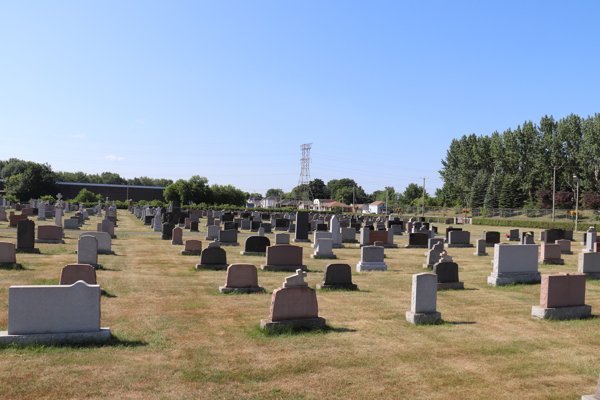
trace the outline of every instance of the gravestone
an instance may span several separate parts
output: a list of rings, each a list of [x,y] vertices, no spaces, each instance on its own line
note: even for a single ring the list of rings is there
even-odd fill
[[[495,246],[492,274],[488,277],[488,285],[496,286],[500,286],[512,283],[535,283],[540,282],[540,274],[538,270],[538,245],[517,245],[499,244]]]
[[[379,246],[362,246],[361,249],[361,260],[357,263],[356,268],[357,272],[366,271],[386,271],[388,268],[387,264],[384,263],[384,248]]]
[[[61,227],[54,225],[42,225],[37,227],[37,238],[34,242],[39,243],[64,244],[63,238],[63,231]]]
[[[409,233],[409,240],[407,245],[405,245],[405,248],[427,248],[428,246],[429,235],[425,233]]]
[[[199,231],[198,222],[199,221],[191,221],[190,224],[190,232],[197,232]]]
[[[597,237],[597,233],[594,227],[590,227],[586,233],[586,240],[584,252],[595,252],[594,245],[596,242]]]
[[[245,255],[266,255],[266,250],[270,245],[270,241],[268,237],[262,236],[250,236],[246,239],[244,247],[244,251],[240,252],[240,254]]]
[[[264,229],[264,233],[271,233],[272,231],[272,225],[269,223],[262,223],[261,222],[260,227]]]
[[[474,247],[470,242],[470,231],[458,231],[454,230],[449,232],[448,244],[448,248],[457,248]],[[486,243],[487,246],[487,240]]]
[[[38,253],[41,251],[37,248],[35,248],[35,222],[31,220],[26,219],[20,220],[17,224],[17,238],[16,253]]]
[[[486,241],[486,246],[489,247],[494,247],[495,245],[500,243],[500,232],[493,231],[489,231],[489,232],[484,231],[483,236],[483,237]]]
[[[355,228],[341,228],[342,243],[355,243],[357,242],[356,237],[356,232]]]
[[[205,240],[209,241],[218,239],[220,230],[219,226],[216,226],[212,225],[214,226],[209,226],[207,229],[207,235],[205,238]]]
[[[441,314],[436,311],[437,285],[437,275],[429,273],[421,273],[412,275],[412,287],[411,310],[406,312],[406,319],[409,323],[418,324],[432,324],[441,320]]]
[[[276,245],[281,244],[290,244],[290,239],[289,241],[290,236],[289,234],[279,233],[280,234],[275,234],[275,239]]]
[[[172,245],[183,245],[183,240],[182,236],[183,232],[181,228],[179,227],[175,227],[172,231],[171,237],[171,241]]]
[[[570,240],[562,239],[563,240],[558,240],[554,243],[559,245],[561,254],[573,254],[571,250],[571,242]]]
[[[590,278],[600,279],[600,253],[594,252],[582,252],[579,254],[578,265],[578,272],[586,274]]]
[[[542,275],[540,292],[540,306],[532,306],[532,317],[540,319],[546,319],[561,320],[586,318],[591,316],[591,306],[585,304],[585,294],[586,274],[570,274],[560,273],[558,274],[546,274]]]
[[[151,225],[153,218],[154,220],[154,215],[148,214],[144,217],[144,225]]]
[[[173,223],[168,222],[166,222],[162,224],[161,240],[172,240],[172,234],[174,227]]]
[[[358,290],[358,286],[352,283],[352,269],[350,265],[346,264],[329,264],[325,267],[324,274],[324,278],[322,283],[317,285],[317,289],[326,289],[337,290],[341,289],[346,290]]]
[[[487,248],[485,239],[478,239],[476,242],[476,252],[472,254],[476,256],[487,256],[488,254],[486,251]]]
[[[239,242],[237,240],[237,230],[232,229],[230,230],[225,230],[219,231],[218,236],[218,241],[221,246],[239,246]]]
[[[222,270],[226,270],[228,266],[227,262],[227,258],[226,251],[219,246],[215,244],[212,246],[210,245],[201,252],[200,260],[200,264],[196,265],[196,269]]]
[[[16,251],[15,244],[7,242],[0,242],[0,266],[11,266],[16,263]]]
[[[441,255],[444,251],[444,244],[442,239],[442,242],[435,243],[432,249],[429,250],[426,254],[426,261],[423,265],[423,268],[432,269],[434,265],[439,261]],[[434,239],[429,239],[432,240]]]
[[[227,271],[225,285],[219,287],[220,293],[229,293],[233,292],[242,293],[263,293],[265,288],[258,286],[257,268],[251,264],[232,264],[228,266]]]
[[[459,270],[458,265],[450,260],[446,262],[444,255],[442,255],[439,261],[433,267],[433,273],[437,275],[437,290],[446,289],[450,289],[457,290],[464,289],[464,283],[459,281]]]
[[[446,228],[445,237],[445,242],[448,242],[449,232],[454,231],[462,231],[462,228],[454,228],[451,226]]]
[[[313,233],[313,242],[311,245],[311,247],[316,248],[316,244],[319,239],[331,239],[331,235],[332,236],[330,232],[324,231],[318,232],[320,231],[316,231],[314,232]]]
[[[223,230],[233,230],[237,231],[238,229],[238,224],[234,222],[224,222],[223,226]]]
[[[25,214],[16,215],[11,213],[11,214],[9,217],[9,227],[16,227],[19,221],[23,220],[27,220],[27,215]]]
[[[513,230],[509,230],[509,235],[508,240],[511,241],[520,241],[520,234],[519,229],[511,229]]]
[[[4,210],[0,210],[0,221],[7,221],[7,216],[5,211]]]
[[[8,322],[8,331],[0,332],[0,344],[14,343],[24,345],[35,343],[42,344],[67,344],[97,342],[107,342],[113,337],[110,328],[100,328],[100,285],[89,285],[81,280],[72,285],[47,285],[13,286],[9,287]]]
[[[315,251],[310,256],[310,258],[319,258],[334,259],[338,257],[332,252],[333,240],[329,239],[322,238],[324,239],[318,239],[315,244]]]
[[[297,269],[295,274],[286,278],[283,287],[274,290],[272,296],[269,318],[261,320],[261,329],[268,329],[278,328],[282,326],[290,326],[296,328],[321,328],[325,326],[325,319],[318,317],[318,307],[316,295],[316,291],[308,286],[304,279],[307,274],[300,269]]]
[[[339,222],[338,217],[334,215],[331,219],[330,222],[330,230],[332,237],[331,237],[333,241],[332,244],[332,248],[345,248],[342,244],[342,237],[341,230]]]
[[[565,239],[565,230],[563,229],[548,229],[550,230],[545,230],[545,242],[549,244],[554,244],[556,240],[557,240]]]
[[[96,271],[94,267],[88,264],[69,264],[62,268],[60,278],[59,285],[71,285],[79,281],[83,281],[89,285],[93,285],[97,284],[96,277]]]
[[[98,267],[98,240],[93,236],[83,235],[79,237],[77,244],[77,264],[88,264],[94,267]]]
[[[299,246],[289,245],[276,245],[267,247],[266,254],[266,264],[261,265],[261,269],[268,271],[294,271],[300,269],[304,271],[307,270],[307,266],[302,264],[303,256],[303,248]]]
[[[527,232],[521,232],[521,244],[535,244],[534,239],[534,233],[533,231],[529,231]]]
[[[563,265],[564,261],[561,257],[561,249],[560,244],[556,244],[542,243],[540,247],[540,257],[539,261],[543,264],[550,264]]]
[[[202,242],[199,240],[191,240],[189,239],[184,242],[184,250],[180,251],[181,256],[182,255],[201,255],[202,249]]]
[[[112,239],[109,233],[103,232],[82,232],[79,237],[86,235],[95,237],[98,243],[98,254],[115,254],[112,250]]]

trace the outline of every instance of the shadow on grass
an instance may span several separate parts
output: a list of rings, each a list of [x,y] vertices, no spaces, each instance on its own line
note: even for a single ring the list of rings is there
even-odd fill
[[[101,289],[101,296],[103,296],[107,298],[116,298],[117,296],[103,289]]]
[[[218,290],[210,292],[211,295],[220,296],[237,296],[256,295],[267,294],[271,294],[273,293],[266,289],[265,288],[263,292],[248,292],[244,293],[240,292],[233,291],[235,292],[222,293]]]
[[[542,284],[539,282],[537,282],[515,283],[513,283],[515,282],[504,285],[498,286],[491,286],[492,289],[498,290],[502,290],[511,291],[518,290],[522,288],[534,286]]]
[[[59,284],[59,280],[55,279],[38,279],[33,282],[33,285],[57,285]]]
[[[17,263],[4,263],[0,264],[0,270],[29,270],[23,264]]]
[[[94,268],[97,270],[104,271],[111,271],[115,272],[122,271],[121,269],[115,269],[107,268],[100,264],[96,264],[98,265]]]
[[[139,340],[134,340],[120,339],[113,334],[110,340],[104,343],[91,343],[69,344],[56,344],[44,345],[36,343],[25,345],[12,343],[0,345],[0,351],[12,351],[18,353],[37,353],[41,354],[45,353],[85,349],[112,347],[135,348],[148,346],[147,342]]]
[[[356,332],[356,330],[347,328],[335,328],[328,324],[321,328],[310,328],[296,327],[289,325],[285,325],[277,327],[261,329],[260,325],[256,325],[249,331],[247,333],[250,337],[257,338],[280,337],[303,336],[328,334],[329,333],[337,333]]]

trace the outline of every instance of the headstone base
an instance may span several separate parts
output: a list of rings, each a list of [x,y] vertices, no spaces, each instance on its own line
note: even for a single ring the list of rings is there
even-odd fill
[[[437,285],[437,291],[446,289],[451,290],[463,290],[464,288],[464,282],[438,282]]]
[[[233,288],[229,288],[224,286],[220,286],[219,288],[219,292],[222,293],[244,293],[242,294],[249,293],[264,293],[264,290],[265,291],[263,287],[253,287]]]
[[[204,240],[209,241],[214,241],[218,240],[218,237],[211,237],[208,236],[204,237]]]
[[[497,286],[501,286],[513,283],[541,283],[541,276],[539,272],[532,272],[530,273],[505,273],[493,274],[488,277],[488,285]]]
[[[36,343],[45,345],[58,344],[71,344],[94,343],[104,343],[109,341],[112,337],[112,333],[110,328],[101,328],[100,331],[94,332],[59,333],[43,334],[29,334],[9,335],[7,331],[0,331],[0,344],[4,345],[13,343],[21,345],[27,345]]]
[[[491,247],[491,248],[495,247],[495,244],[497,243],[487,243],[486,242],[485,247]]]
[[[389,248],[398,248],[398,245],[396,244],[384,244],[380,247]],[[357,249],[358,248],[361,248],[367,246],[371,246],[374,244],[356,244]],[[427,248],[427,245],[423,245],[425,246],[413,246],[410,248]],[[404,246],[407,247],[408,245]]]
[[[333,244],[332,247],[334,249],[342,249],[346,247],[342,244]]]
[[[241,255],[252,256],[264,256],[267,254],[264,252],[251,252],[241,251],[240,253]]]
[[[574,253],[571,251],[561,251],[561,254],[567,254],[571,255]]]
[[[201,250],[199,251],[188,251],[182,250],[181,252],[180,250],[180,255],[188,256],[189,255],[197,255],[197,256],[201,255]]]
[[[586,279],[600,279],[600,273],[585,273],[586,275]]]
[[[293,239],[293,242],[310,242],[308,243],[312,242],[308,239]]]
[[[425,313],[415,313],[407,310],[406,314],[406,320],[410,323],[418,325],[433,324],[441,320],[441,312]]]
[[[386,263],[380,262],[365,262],[359,261],[356,266],[356,270],[357,272],[366,271],[387,271],[388,267]]]
[[[596,397],[598,396],[591,394],[593,395],[585,395],[581,396],[581,400],[600,400],[600,397]]]
[[[327,255],[319,255],[311,254],[310,257],[312,259],[337,259],[337,257],[335,254]]]
[[[327,285],[317,284],[316,287],[318,289],[342,290],[358,290],[358,288],[356,284],[343,284]]]
[[[356,239],[350,240],[352,239],[346,239],[342,240],[342,243],[357,243],[357,240]]]
[[[409,248],[407,249],[414,248],[422,248],[427,249],[428,247],[428,245],[405,245],[404,248]]]
[[[447,247],[450,248],[470,248],[475,246],[472,244],[448,244]],[[487,245],[486,246],[487,248]]]
[[[38,248],[22,248],[20,249],[18,248],[14,251],[17,253],[23,253],[38,254],[40,253],[40,249]]]
[[[183,245],[183,241],[175,241],[173,240],[171,241],[172,245]]]
[[[239,242],[218,242],[220,246],[238,246],[240,245]]]
[[[586,318],[591,316],[591,306],[587,305],[581,306],[564,307],[550,308],[543,308],[540,306],[532,306],[532,317],[540,319],[553,319],[560,320],[577,319]]]
[[[541,261],[540,264],[551,265],[564,265],[564,260],[562,259],[547,259]]]
[[[321,328],[325,327],[326,323],[326,319],[319,317],[315,318],[298,319],[290,320],[274,321],[267,319],[261,319],[261,323],[260,325],[261,329],[280,329],[288,326],[292,326],[294,328]]]
[[[227,270],[227,269],[229,265],[227,264],[197,264],[196,267],[197,271],[202,269],[207,270],[216,270],[214,271],[223,270]]]
[[[473,253],[474,256],[488,256],[488,253],[479,253],[475,252],[477,253]]]
[[[62,240],[58,240],[40,239],[35,239],[35,243],[39,243],[54,244],[63,244],[66,243]]]
[[[298,269],[300,269],[303,271],[307,271],[308,269],[306,265],[261,265],[260,268],[265,271],[285,271],[294,272]]]

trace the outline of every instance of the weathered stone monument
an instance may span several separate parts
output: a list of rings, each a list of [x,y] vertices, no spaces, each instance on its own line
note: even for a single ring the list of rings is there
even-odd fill
[[[227,256],[226,251],[216,244],[211,243],[210,246],[201,251],[200,264],[196,265],[196,269],[221,270],[226,270],[229,265],[227,263]]]
[[[239,246],[239,244],[237,240],[237,233],[238,233],[236,229],[231,229],[229,230],[221,230],[219,231],[217,240],[221,246]]]
[[[37,238],[34,242],[39,243],[64,244],[64,240],[62,239],[63,235],[63,231],[60,226],[52,225],[40,225],[37,229]]]
[[[494,286],[500,286],[512,283],[535,283],[540,282],[540,274],[538,270],[538,245],[520,245],[496,244],[495,249],[492,274],[488,278],[488,284]]]
[[[433,273],[437,275],[437,290],[446,289],[450,289],[457,290],[464,289],[464,283],[459,281],[459,269],[458,264],[454,263],[451,257],[448,256],[444,250],[440,256],[439,260],[433,267]]]
[[[352,283],[352,269],[350,265],[346,264],[329,264],[325,267],[324,274],[324,278],[322,283],[317,285],[317,289],[326,289],[337,290],[341,289],[346,290],[358,290],[358,286]]]
[[[41,251],[37,248],[35,248],[35,222],[31,220],[26,219],[18,221],[17,226],[17,238],[16,253],[38,253]]]
[[[97,239],[93,236],[83,235],[79,237],[77,244],[77,264],[88,264],[94,267],[98,267],[98,243]]]
[[[578,272],[586,274],[590,278],[600,279],[600,253],[596,252],[582,252],[579,254],[578,267]]]
[[[202,242],[199,240],[191,240],[189,239],[184,242],[184,250],[180,251],[181,256],[182,255],[201,255],[202,249]]]
[[[570,274],[561,273],[557,274],[546,274],[542,275],[540,292],[540,306],[532,306],[532,317],[542,319],[555,319],[560,320],[585,318],[591,316],[591,306],[585,304],[585,288],[586,278],[585,274]]]
[[[441,320],[441,314],[436,311],[437,287],[437,275],[430,273],[421,273],[412,275],[412,289],[411,310],[406,312],[406,320],[411,323],[419,325],[422,324],[432,324]]]
[[[112,336],[110,328],[100,328],[100,298],[101,291],[99,285],[89,285],[81,280],[71,285],[48,285],[14,286],[9,287],[8,322],[8,330],[0,332],[0,344],[14,343],[24,345],[35,343],[42,344],[65,344],[109,341]]]
[[[98,243],[98,254],[114,254],[112,247],[112,239],[109,233],[105,232],[93,232],[82,232],[79,236],[91,236],[95,237]]]
[[[261,270],[272,271],[294,271],[299,269],[305,271],[307,270],[307,266],[302,264],[303,258],[303,248],[299,246],[289,245],[276,245],[267,247],[266,256],[266,264],[260,266]]]
[[[71,285],[79,281],[83,281],[89,285],[93,285],[97,284],[96,277],[96,271],[94,267],[88,264],[70,264],[62,268],[60,278],[60,285]]]
[[[183,236],[183,231],[180,227],[176,226],[178,227],[173,228],[171,236],[171,244],[174,245],[183,245],[183,239],[182,234]]]
[[[434,265],[438,262],[441,256],[444,251],[444,245],[443,240],[442,242],[438,242],[434,244],[432,248],[426,253],[426,261],[423,265],[423,268],[428,269],[432,269]],[[434,239],[430,239],[430,241],[432,240]]]
[[[226,281],[224,286],[219,287],[220,293],[229,293],[233,292],[244,293],[263,293],[265,288],[258,286],[257,268],[251,264],[230,264],[227,269]]]
[[[472,254],[476,256],[487,256],[488,254],[486,251],[487,248],[485,239],[478,239],[476,242],[476,252]]]
[[[14,244],[9,242],[0,242],[0,267],[12,267],[16,262],[16,249]]]
[[[266,250],[270,245],[270,238],[263,236],[249,236],[246,240],[244,246],[244,251],[241,251],[240,254],[245,255],[266,255]]]
[[[542,243],[540,246],[540,257],[539,261],[543,264],[548,264],[563,265],[564,261],[561,257],[561,248],[560,244],[556,244]]]
[[[272,296],[269,318],[261,320],[261,328],[277,328],[285,326],[291,326],[295,328],[320,328],[325,326],[326,320],[318,316],[318,304],[315,290],[309,287],[304,280],[307,274],[298,268],[295,274],[286,278],[282,288],[274,289]]]
[[[388,267],[386,263],[384,263],[384,248],[380,246],[365,246],[361,248],[361,260],[357,263],[356,268],[357,272],[366,271],[387,271]]]
[[[448,241],[448,248],[459,247],[463,248],[464,247],[474,247],[470,242],[470,231],[458,231],[454,230],[449,232]]]
[[[310,256],[310,258],[319,258],[334,259],[338,257],[333,253],[332,249],[333,245],[333,239],[318,239],[315,243],[315,251]]]

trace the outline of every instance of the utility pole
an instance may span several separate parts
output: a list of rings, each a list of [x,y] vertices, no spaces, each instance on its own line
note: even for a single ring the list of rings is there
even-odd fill
[[[422,216],[424,219],[425,203],[425,182],[426,178],[424,176],[423,178],[423,195]]]
[[[388,203],[388,187],[385,187],[386,191],[386,216],[388,213],[388,206],[389,208]]]
[[[562,166],[551,166],[549,167],[553,169],[553,188],[552,207],[552,220],[554,223],[555,219],[555,190],[556,174],[556,170],[562,168]]]

